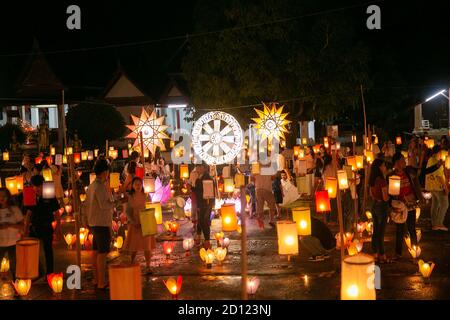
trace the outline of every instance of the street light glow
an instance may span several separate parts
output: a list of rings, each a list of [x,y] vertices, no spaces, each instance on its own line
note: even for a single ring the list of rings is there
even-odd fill
[[[426,99],[426,103],[427,102],[431,100],[440,95],[442,95],[448,99],[450,99],[443,93],[447,90],[441,90],[441,91],[430,97]]]

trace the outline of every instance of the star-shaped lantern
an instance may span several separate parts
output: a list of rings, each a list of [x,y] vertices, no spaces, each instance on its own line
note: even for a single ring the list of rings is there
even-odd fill
[[[258,130],[258,134],[261,135],[262,140],[269,139],[267,140],[272,141],[275,137],[279,142],[280,138],[285,139],[284,133],[288,132],[285,126],[291,122],[291,121],[285,119],[288,115],[288,113],[282,113],[284,105],[278,108],[277,107],[276,103],[272,103],[271,107],[269,107],[263,102],[264,110],[255,109],[259,117],[251,119],[256,122],[255,128]]]
[[[128,138],[132,138],[136,139],[134,143],[133,147],[140,145],[140,133],[142,132],[144,148],[147,148],[150,152],[154,154],[158,146],[162,152],[166,150],[163,139],[171,139],[164,131],[169,127],[163,124],[165,116],[158,117],[155,111],[153,110],[150,115],[147,112],[143,107],[142,110],[141,115],[139,118],[133,115],[131,115],[134,125],[126,125],[132,132],[125,137]]]

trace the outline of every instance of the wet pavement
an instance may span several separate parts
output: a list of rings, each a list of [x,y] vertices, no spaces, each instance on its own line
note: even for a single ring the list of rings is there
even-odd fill
[[[322,262],[308,262],[309,253],[300,246],[300,254],[288,260],[286,256],[278,256],[276,230],[267,225],[265,230],[260,230],[255,220],[248,219],[248,276],[257,276],[260,280],[260,286],[255,296],[250,298],[261,299],[290,300],[317,299],[340,299],[340,251],[334,250],[331,258]],[[236,232],[226,234],[231,240],[227,256],[221,265],[216,260],[211,269],[207,269],[198,254],[199,248],[194,247],[187,256],[182,245],[182,236],[192,231],[192,224],[187,220],[181,222],[174,253],[168,259],[162,250],[162,242],[158,242],[151,261],[153,274],[142,277],[143,299],[166,300],[171,298],[163,282],[170,277],[183,276],[183,284],[179,299],[187,300],[208,299],[240,299],[240,234]],[[429,281],[425,281],[418,271],[417,262],[411,259],[408,250],[404,248],[403,258],[395,263],[381,265],[381,289],[377,291],[377,299],[418,299],[425,300],[450,298],[450,232],[430,231],[429,210],[423,210],[417,227],[423,231],[420,245],[422,249],[421,259],[435,262],[436,266]],[[82,290],[69,290],[66,286],[61,294],[53,294],[45,281],[41,279],[34,282],[28,296],[15,299],[47,300],[70,299],[86,300],[97,299],[109,299],[109,292],[95,290],[91,282],[92,252],[86,249],[82,254]],[[60,241],[55,246],[56,271],[64,272],[68,265],[75,263],[75,249],[69,250],[64,242]],[[395,227],[393,224],[389,224],[386,237],[386,249],[388,254],[394,254]],[[128,260],[128,255],[115,253],[108,263],[113,264]],[[220,229],[220,220],[215,218],[212,222],[212,234]],[[371,253],[370,242],[365,242],[363,252]],[[143,254],[138,254],[137,258],[143,268],[145,265]],[[333,233],[338,233],[338,226],[332,226]],[[171,213],[165,213],[165,219],[171,219]],[[64,229],[74,228],[69,224],[65,224]],[[211,240],[212,245],[216,248],[216,240]]]

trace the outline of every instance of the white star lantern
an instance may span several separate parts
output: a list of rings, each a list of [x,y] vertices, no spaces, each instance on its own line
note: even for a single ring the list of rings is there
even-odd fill
[[[133,115],[131,115],[134,125],[126,125],[132,132],[125,137],[128,138],[134,138],[135,140],[133,147],[140,145],[140,133],[142,132],[144,148],[148,149],[152,154],[154,154],[158,146],[162,152],[166,150],[163,139],[171,139],[164,131],[169,127],[163,124],[165,116],[158,117],[154,110],[149,114],[147,112],[143,107],[142,110],[141,115],[139,118]]]
[[[242,130],[237,120],[229,114],[218,111],[213,112],[209,112],[198,119],[194,124],[192,132],[193,146],[195,153],[201,157],[208,165],[218,165],[232,162],[241,150],[243,142],[243,137]]]
[[[258,129],[258,134],[261,135],[262,140],[268,139],[270,143],[274,137],[278,142],[280,139],[285,139],[284,133],[288,132],[286,125],[292,121],[286,120],[288,113],[283,113],[283,106],[278,108],[276,103],[272,103],[271,107],[263,103],[264,110],[255,109],[259,117],[251,119],[256,122],[255,128]]]

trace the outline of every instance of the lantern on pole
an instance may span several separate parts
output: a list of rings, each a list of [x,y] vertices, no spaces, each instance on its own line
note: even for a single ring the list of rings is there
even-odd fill
[[[331,211],[330,199],[329,198],[328,191],[324,190],[326,191],[317,191],[315,192],[316,208],[316,212],[327,212]]]
[[[359,254],[345,257],[342,262],[341,275],[341,300],[376,300],[375,283],[375,266],[373,257],[365,254]]]
[[[19,175],[17,177],[16,175],[16,180],[17,188],[20,193],[21,189],[22,191],[24,187],[24,181],[23,176]]]
[[[87,160],[89,161],[93,161],[94,159],[94,152],[92,151],[88,151]]]
[[[142,293],[141,272],[139,264],[119,264],[117,265],[109,265],[110,300],[142,300]]]
[[[351,166],[353,171],[355,171],[357,168],[356,156],[350,156],[346,158],[347,164],[349,166]]]
[[[75,153],[73,154],[74,162],[75,164],[79,164],[81,161],[81,154],[79,153]]]
[[[394,175],[389,177],[389,188],[388,186],[389,195],[396,196],[398,196],[400,193],[401,179],[399,176]]]
[[[339,189],[344,190],[348,189],[349,187],[348,179],[347,174],[345,170],[338,170],[337,172],[339,187]]]
[[[373,162],[374,158],[373,151],[369,150],[365,150],[365,154],[367,163],[371,164]]]
[[[329,198],[333,199],[336,198],[337,194],[337,179],[333,177],[326,177],[325,180],[325,188],[328,192],[329,196]]]
[[[245,178],[244,174],[240,173],[236,173],[235,178],[235,187],[238,188],[245,186]]]
[[[10,177],[5,179],[6,188],[10,191],[11,195],[13,195],[13,196],[18,194],[17,182],[17,178],[15,177]]]
[[[298,240],[297,225],[295,222],[287,221],[277,221],[278,251],[279,255],[298,255]]]
[[[292,213],[294,222],[296,222],[298,235],[302,236],[306,236],[311,235],[311,223],[310,208],[308,207],[297,207],[292,209]]]
[[[297,145],[293,147],[294,155],[294,156],[298,158],[300,155],[300,153],[301,147]]]
[[[52,173],[50,168],[47,168],[42,170],[42,174],[44,178],[45,181],[49,181],[49,182],[53,181],[53,178]]]
[[[227,232],[229,232],[236,231],[238,223],[237,222],[237,218],[235,210],[235,205],[233,204],[222,204],[221,209],[222,230],[222,231]]]
[[[9,161],[10,157],[9,158],[9,153],[8,151],[4,151],[3,154],[3,161]]]
[[[361,155],[357,155],[356,157],[355,155],[356,167],[358,169],[362,169],[364,166],[364,157]]]
[[[181,164],[180,167],[180,179],[188,179],[189,177],[189,169],[187,164]]]

